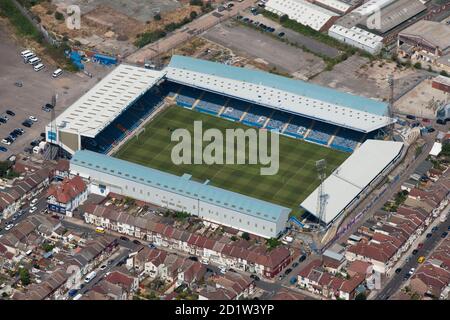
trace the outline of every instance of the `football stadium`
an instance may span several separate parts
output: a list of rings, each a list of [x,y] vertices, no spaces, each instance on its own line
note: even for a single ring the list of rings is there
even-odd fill
[[[213,221],[267,237],[277,236],[284,229],[289,213],[307,212],[305,217],[318,219],[328,226],[338,219],[382,175],[388,173],[404,148],[401,142],[383,141],[384,130],[395,121],[388,116],[388,105],[383,102],[264,72],[181,56],[173,56],[168,66],[161,70],[153,70],[121,64],[46,127],[47,141],[59,147],[68,157],[72,157],[71,166],[77,173],[95,181],[99,193],[111,192],[120,193],[174,209],[181,209]],[[204,128],[216,128],[222,131],[229,128],[259,128],[280,134],[280,164],[278,174],[271,176],[260,176],[259,165],[174,165],[171,160],[171,149],[176,144],[170,140],[174,129],[185,128],[192,133],[193,121],[202,120]],[[258,231],[258,223],[251,227],[250,221],[244,226],[241,218],[249,215],[253,218],[269,219],[276,224],[267,230],[265,225]],[[327,179],[321,184],[317,174],[316,161],[325,159]],[[130,190],[119,177],[152,189]],[[159,191],[169,192],[174,198],[167,199],[151,194]],[[126,167],[130,173],[116,171],[121,166]],[[198,201],[197,205],[184,205],[192,200]],[[168,180],[167,184],[158,183],[157,179]],[[214,215],[211,209],[206,210],[206,206],[214,205]],[[133,176],[133,170],[145,176]],[[326,201],[319,201],[325,191]],[[360,170],[353,170],[356,163]]]

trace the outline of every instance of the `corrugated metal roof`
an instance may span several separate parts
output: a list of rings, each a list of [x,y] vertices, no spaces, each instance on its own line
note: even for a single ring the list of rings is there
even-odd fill
[[[56,126],[61,130],[78,134],[88,137],[94,137],[116,118],[119,115],[134,101],[148,90],[164,76],[164,72],[146,69],[144,68],[121,64],[112,71],[85,94],[81,97],[56,118]]]
[[[395,159],[400,153],[404,143],[399,142],[375,140],[366,140],[353,154],[324,181],[323,188],[326,198],[324,214],[324,222],[328,224],[333,221],[362,190],[385,169],[387,165]],[[303,208],[318,218],[319,216],[317,205],[319,187],[300,204]]]
[[[360,131],[369,132],[387,125],[393,120],[383,115],[387,114],[388,105],[383,102],[342,92],[329,88],[264,72],[236,67],[183,56],[173,56],[167,70],[166,78],[169,80],[249,101],[268,107],[316,119]]]
[[[272,222],[276,222],[284,214],[291,211],[291,209],[223,189],[190,180],[186,180],[185,178],[133,163],[90,151],[84,150],[75,153],[71,160],[71,164],[87,168],[132,181],[185,196],[191,198],[196,199],[248,215]]]

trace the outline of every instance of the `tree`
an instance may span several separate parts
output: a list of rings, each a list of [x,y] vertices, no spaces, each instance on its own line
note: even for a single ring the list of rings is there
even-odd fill
[[[193,20],[198,16],[197,12],[195,11],[191,11],[190,14],[190,19]]]
[[[365,293],[363,292],[358,293],[355,297],[355,300],[367,300],[367,297]]]
[[[249,241],[247,240],[250,240],[250,236],[248,232],[245,232],[241,235],[242,239]]]
[[[28,270],[24,268],[21,268],[19,271],[19,273],[20,279],[23,285],[25,286],[29,285],[31,281],[30,280],[30,276]]]
[[[12,165],[13,164],[9,161],[0,161],[0,177],[5,177],[7,175],[8,171]]]
[[[60,12],[59,11],[55,11],[55,15],[54,13],[55,19],[62,21],[65,20],[65,19],[64,15]]]
[[[421,63],[420,62],[416,62],[414,65],[414,68],[419,69],[421,69]]]
[[[154,16],[154,20],[159,21],[162,19],[162,18],[160,13],[156,13]]]
[[[201,6],[203,5],[203,1],[201,0],[190,0],[190,5],[193,6]]]
[[[440,73],[440,75],[444,76],[448,76],[448,73],[444,70],[443,69]]]
[[[279,21],[282,23],[284,23],[288,21],[289,19],[288,15],[287,14],[283,14],[285,15],[280,16]]]

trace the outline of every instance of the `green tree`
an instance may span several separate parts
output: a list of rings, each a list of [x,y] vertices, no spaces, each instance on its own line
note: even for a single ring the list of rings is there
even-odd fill
[[[243,238],[241,239],[248,240],[246,241],[250,240],[250,236],[248,232],[244,232],[241,237]]]
[[[358,293],[355,297],[355,300],[367,300],[367,297],[365,293],[363,292]]]
[[[414,65],[414,68],[418,69],[422,69],[420,68],[422,67],[420,62],[416,62]]]
[[[444,70],[443,69],[440,73],[440,75],[444,76],[448,76],[448,73]]]
[[[280,16],[279,21],[282,23],[284,23],[288,21],[289,19],[288,15],[287,14],[283,14],[285,15]]]
[[[190,14],[190,19],[193,20],[198,16],[197,12],[195,11],[191,11]]]
[[[10,161],[0,161],[0,177],[4,177],[8,174],[8,170],[11,168],[12,164]]]
[[[65,20],[65,18],[63,14],[61,12],[57,11],[56,11],[54,15],[56,17],[54,18],[61,21]]]
[[[29,285],[31,281],[30,282],[30,278],[29,271],[27,269],[23,268],[22,267],[19,271],[19,276],[22,283],[25,286]]]
[[[154,16],[154,20],[159,21],[162,19],[162,18],[160,13],[156,13]]]

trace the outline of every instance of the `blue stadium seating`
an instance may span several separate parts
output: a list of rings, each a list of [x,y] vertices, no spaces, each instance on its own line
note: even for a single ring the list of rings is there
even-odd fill
[[[305,118],[298,116],[294,116],[289,123],[283,134],[291,136],[298,138],[303,138],[306,133],[306,132],[311,125],[312,121],[311,119]]]
[[[362,139],[364,135],[364,133],[362,133],[348,129],[344,128],[340,128],[336,136],[331,144],[331,148],[332,147],[339,150],[347,152],[353,152],[354,150]]]
[[[271,117],[266,126],[266,129],[280,132],[285,125],[289,120],[291,116],[292,115],[283,112],[277,111],[271,116]]]
[[[273,110],[271,109],[255,105],[251,105],[242,121],[242,123],[243,123],[250,126],[262,127],[273,112]]]
[[[202,91],[197,89],[185,86],[183,86],[179,92],[176,98],[177,105],[188,108],[192,108],[192,107],[196,100],[200,97],[201,92]]]
[[[309,141],[315,142],[321,144],[327,145],[329,140],[336,130],[337,128],[336,126],[330,125],[322,122],[316,121],[313,126],[309,134],[305,139]]]
[[[146,93],[129,107],[95,137],[95,139],[87,138],[83,138],[82,145],[86,149],[102,153],[106,153],[118,142],[140,125],[163,100],[165,95],[164,90],[157,88]]]
[[[227,99],[223,96],[217,94],[206,92],[205,93],[195,107],[195,109],[202,112],[214,115],[218,115],[221,109],[225,104]]]
[[[238,100],[234,99],[230,99],[223,113],[220,115],[221,117],[236,121],[240,121],[240,119],[249,106],[249,104],[245,102]]]
[[[175,95],[178,91],[180,87],[180,85],[176,83],[168,81],[165,81],[161,86],[162,95],[170,97],[174,97]]]

